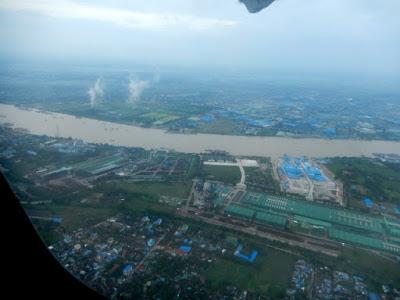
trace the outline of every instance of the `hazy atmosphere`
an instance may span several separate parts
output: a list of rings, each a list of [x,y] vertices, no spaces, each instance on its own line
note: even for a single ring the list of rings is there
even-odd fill
[[[397,38],[400,34],[400,2],[396,0],[375,1],[371,0],[278,0],[266,9],[256,14],[249,14],[244,5],[235,0],[212,1],[208,0],[128,1],[103,1],[49,0],[0,0],[0,37],[2,41],[0,56],[2,60],[17,59],[44,59],[103,62],[124,62],[163,65],[220,66],[229,68],[254,67],[269,70],[308,72],[328,72],[374,74],[380,76],[399,76],[400,64],[398,58],[400,44]]]
[[[63,276],[61,281],[47,264],[50,253],[59,262],[56,267],[87,290],[110,299],[254,300],[337,299],[383,300],[400,299],[400,0],[40,0],[0,0],[0,179],[10,186],[9,193],[21,213],[4,209],[16,224],[29,223],[24,228],[35,228],[42,239],[44,254],[36,255],[32,239],[8,222],[8,232],[21,240],[20,244],[6,240],[2,242],[15,256],[11,271],[23,270],[15,283],[25,288],[12,290],[13,299],[26,299],[14,294],[20,290],[28,291],[29,298],[52,299],[60,292],[69,299],[93,299],[82,294],[69,296],[53,282],[60,283],[73,292]],[[27,281],[39,291],[35,294],[25,287]],[[57,287],[50,297],[43,297],[50,287]],[[42,270],[51,280],[37,275]]]

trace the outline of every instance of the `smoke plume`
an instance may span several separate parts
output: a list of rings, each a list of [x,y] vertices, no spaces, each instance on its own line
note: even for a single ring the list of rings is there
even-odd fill
[[[103,82],[101,78],[98,78],[93,86],[88,90],[88,94],[90,99],[90,103],[91,107],[93,107],[99,103],[100,103],[104,95],[103,84]]]
[[[129,91],[129,95],[128,102],[131,103],[135,103],[139,101],[144,90],[150,86],[150,82],[145,80],[139,80],[130,78],[129,85],[128,87]]]
[[[148,88],[153,84],[155,84],[159,83],[161,77],[159,69],[157,68],[154,73],[153,76],[152,80],[142,80],[135,78],[130,77],[128,86],[129,92],[128,103],[132,103],[132,104],[137,102],[140,101],[143,91]]]

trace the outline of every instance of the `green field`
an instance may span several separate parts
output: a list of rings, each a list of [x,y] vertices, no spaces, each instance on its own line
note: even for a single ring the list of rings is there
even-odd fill
[[[38,208],[28,209],[30,215],[36,216],[51,217],[55,216],[63,218],[61,225],[66,231],[72,231],[81,228],[94,225],[108,218],[113,216],[117,211],[114,207],[95,207],[87,205],[63,205],[49,204],[51,205],[42,206]]]
[[[196,177],[201,175],[201,161],[200,157],[196,155],[197,156],[193,156],[190,163],[189,169],[187,173],[187,177],[190,178]]]
[[[367,281],[377,288],[380,288],[380,283],[384,282],[388,283],[392,283],[395,287],[400,288],[400,267],[398,261],[397,263],[377,254],[374,254],[365,250],[359,249],[344,248],[341,253],[340,257],[332,262],[332,267],[349,273],[362,275],[366,277]],[[326,261],[326,256],[323,260]]]
[[[259,168],[244,167],[245,172],[246,176],[246,185],[253,190],[274,193],[280,193],[280,189],[279,184],[273,177],[272,172],[272,167],[268,167],[266,171],[263,171]]]
[[[144,114],[140,117],[144,119],[152,122],[159,121],[163,123],[165,123],[179,119],[180,117],[178,116],[165,113],[157,112],[151,112]]]
[[[223,283],[224,282],[233,284],[250,291],[258,291],[277,297],[283,294],[287,287],[296,257],[288,254],[264,247],[260,252],[254,263],[243,262],[236,258],[229,259],[221,258],[207,268],[206,273],[207,277],[215,284]]]
[[[365,158],[335,158],[330,160],[328,167],[335,175],[339,179],[344,183],[344,194],[345,198],[348,202],[349,206],[358,208],[365,207],[362,202],[362,199],[366,196],[376,201],[385,201],[400,204],[400,169],[392,165],[380,163],[376,160]]]
[[[43,241],[45,245],[51,245],[62,239],[62,234],[56,229],[58,229],[58,225],[53,223],[53,222],[46,220],[41,220],[33,219],[32,222],[40,237]]]
[[[129,194],[142,194],[150,196],[157,199],[162,195],[167,196],[181,198],[187,198],[189,195],[192,183],[190,181],[186,182],[137,182],[121,181],[106,184],[105,190],[110,189],[110,190],[124,193]]]
[[[174,213],[174,208],[170,206],[158,203],[158,198],[154,192],[150,194],[134,193],[128,193],[124,201],[117,200],[125,193],[115,189],[109,193],[115,193],[114,199],[106,195],[107,202],[95,204],[84,204],[72,203],[68,205],[50,204],[43,206],[28,209],[30,215],[36,216],[49,217],[57,216],[63,218],[62,222],[60,226],[63,231],[70,232],[79,228],[83,228],[94,225],[116,215],[118,212],[129,213],[154,212],[166,214],[170,214]],[[54,226],[50,227],[42,223],[42,226],[37,226],[40,234],[47,244],[52,243],[61,237],[54,231]],[[168,194],[176,194],[176,192],[172,192],[173,186]],[[39,223],[49,222],[51,221],[45,221]],[[39,225],[38,221],[35,225]],[[150,186],[148,192],[150,192]]]
[[[117,202],[118,200],[118,210],[122,212],[126,212],[130,211],[135,213],[140,212],[150,211],[169,214],[173,213],[175,209],[169,205],[158,203],[161,196],[175,197],[184,199],[188,197],[191,187],[191,182],[187,181],[188,182],[137,182],[121,181],[114,183],[107,183],[102,185],[101,189],[106,196],[110,198],[114,197]],[[124,198],[124,201],[120,201],[120,198]]]
[[[186,198],[190,192],[191,182],[161,183],[132,183],[123,181],[118,183],[103,183],[95,190],[104,196],[96,203],[90,204],[83,204],[78,201],[68,201],[64,199],[58,200],[59,202],[36,207],[32,206],[26,207],[30,215],[35,216],[49,217],[58,216],[62,218],[61,228],[68,232],[84,227],[91,226],[113,216],[119,212],[132,212],[136,213],[140,212],[151,211],[170,214],[174,212],[174,208],[170,206],[158,203],[160,195],[182,198]],[[51,234],[51,230],[46,226],[39,226],[40,232],[48,242],[53,242],[56,236]],[[94,198],[86,193],[81,194],[75,196],[80,197]],[[126,199],[121,202],[121,198]]]
[[[119,211],[123,213],[129,213],[127,212],[138,213],[150,212],[155,213],[166,214],[171,216],[175,213],[175,208],[169,205],[160,203],[149,197],[144,195],[139,195],[134,197],[130,197],[118,206]]]
[[[223,118],[219,118],[214,121],[215,122],[201,124],[196,129],[197,132],[206,133],[222,134],[231,135],[235,133],[235,129],[236,123],[232,120],[227,119]]]
[[[202,173],[203,177],[210,180],[214,180],[223,182],[229,184],[235,184],[239,182],[241,177],[241,174],[238,166],[221,166],[207,165],[203,165],[202,168]]]

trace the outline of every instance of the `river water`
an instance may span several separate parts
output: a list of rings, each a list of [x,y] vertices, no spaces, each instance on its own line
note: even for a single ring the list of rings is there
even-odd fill
[[[0,123],[10,123],[15,128],[26,129],[32,134],[75,138],[92,143],[101,143],[121,146],[140,147],[147,149],[167,148],[182,152],[199,153],[209,149],[218,150],[225,150],[234,155],[253,156],[259,156],[276,158],[286,153],[295,156],[324,157],[347,156],[372,156],[372,153],[389,153],[400,154],[400,142],[386,141],[338,140],[332,140],[313,138],[260,137],[233,136],[212,134],[183,134],[169,133],[160,129],[153,129],[77,117],[64,114],[22,109],[11,105],[0,104]]]

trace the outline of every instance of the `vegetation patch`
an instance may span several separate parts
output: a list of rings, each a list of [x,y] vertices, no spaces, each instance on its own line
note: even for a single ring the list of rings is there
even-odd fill
[[[239,167],[235,166],[223,166],[207,165],[203,165],[202,167],[202,171],[204,178],[211,180],[214,180],[223,182],[229,184],[235,184],[239,182],[241,177],[241,175]]]
[[[235,258],[229,258],[220,259],[211,265],[206,269],[207,277],[215,284],[230,283],[251,291],[259,291],[262,293],[267,293],[273,297],[283,297],[288,284],[288,280],[291,274],[295,260],[294,256],[268,248],[264,248],[257,258],[254,263],[247,263]]]
[[[368,197],[376,201],[389,202],[400,204],[400,171],[399,167],[394,165],[381,163],[378,160],[366,158],[332,158],[328,164],[329,169],[334,173],[336,177],[344,183],[344,194],[345,198],[348,202],[349,206],[354,207],[364,207],[362,200],[364,197]]]

